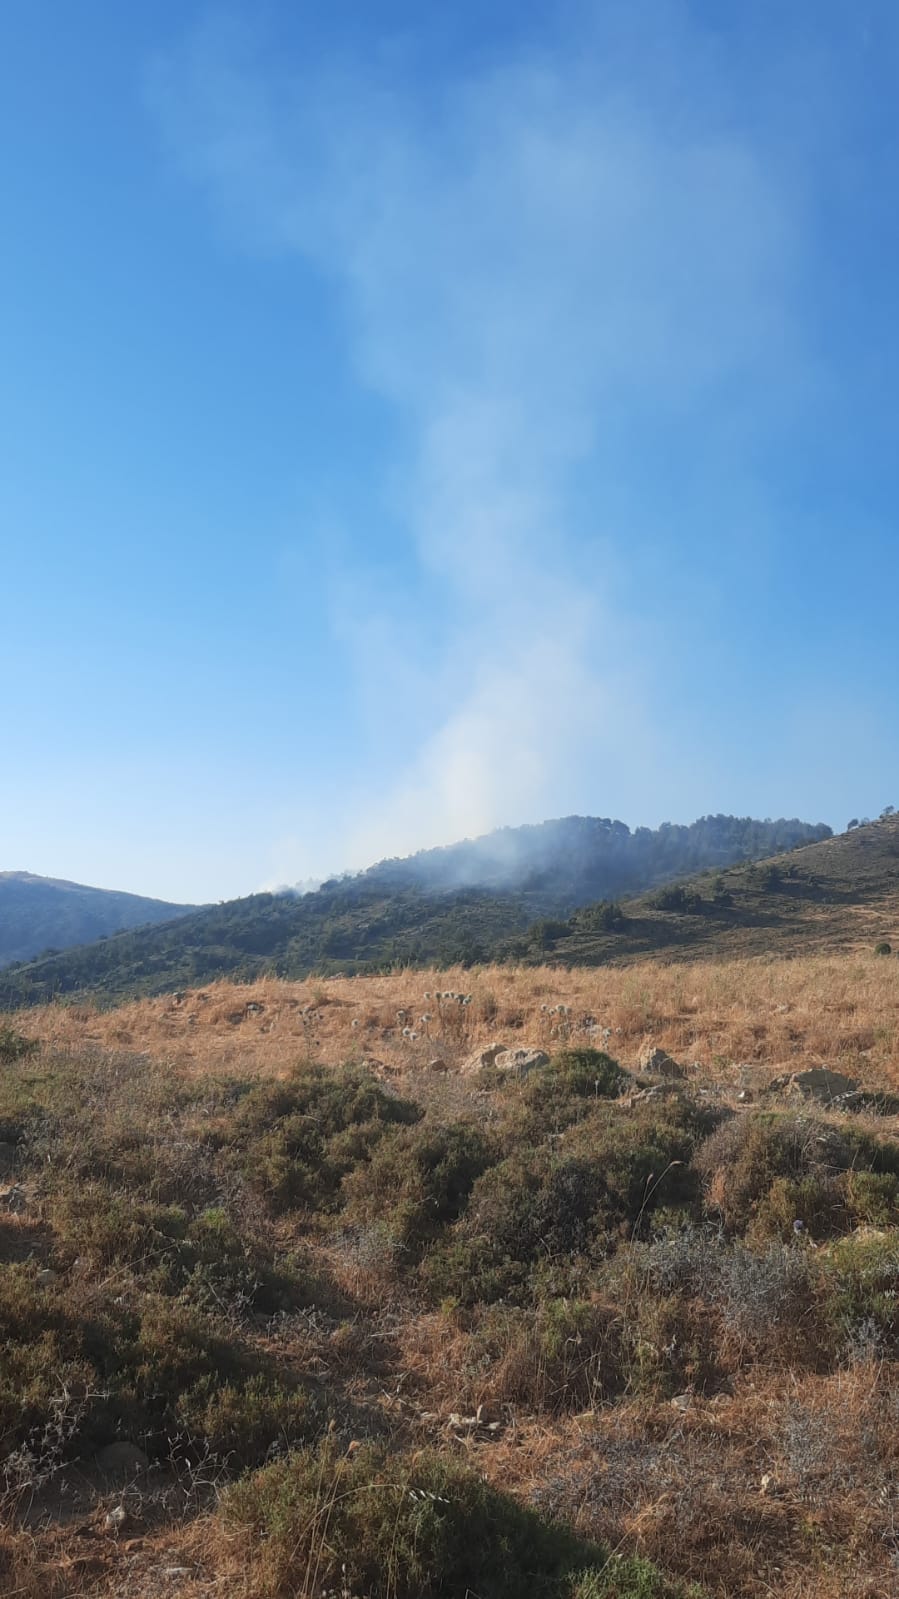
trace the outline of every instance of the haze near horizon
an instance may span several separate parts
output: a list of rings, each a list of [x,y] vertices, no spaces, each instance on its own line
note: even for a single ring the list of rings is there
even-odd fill
[[[400,3],[299,9],[286,3],[59,9],[15,0],[7,11],[0,108],[8,166],[0,410],[7,447],[0,489],[7,599],[1,644],[13,776],[0,797],[1,867],[195,903],[336,872],[507,825],[572,814],[615,816],[636,827],[719,812],[825,820],[837,829],[899,793],[889,592],[896,577],[895,317],[899,16],[889,4],[760,4],[730,17],[704,3],[457,6],[450,17]]]

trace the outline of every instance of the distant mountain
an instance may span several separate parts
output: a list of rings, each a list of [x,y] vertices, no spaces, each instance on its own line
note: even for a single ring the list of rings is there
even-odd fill
[[[354,877],[330,881],[305,896],[262,894],[197,910],[165,925],[120,933],[104,941],[8,970],[0,976],[0,1007],[11,1008],[79,992],[108,1001],[206,983],[222,975],[245,980],[266,973],[295,978],[314,971],[360,973],[397,965],[480,962],[548,947],[530,942],[528,930],[537,922],[568,932],[564,921],[592,902],[619,899],[710,867],[717,869],[830,837],[830,828],[796,821],[759,821],[720,816],[703,818],[691,825],[632,830],[615,820],[576,817],[490,834],[483,838],[380,864]]]
[[[104,890],[24,872],[0,872],[0,967],[26,960],[46,951],[59,951],[94,941],[125,929],[162,922],[182,916],[195,908],[121,892]]]

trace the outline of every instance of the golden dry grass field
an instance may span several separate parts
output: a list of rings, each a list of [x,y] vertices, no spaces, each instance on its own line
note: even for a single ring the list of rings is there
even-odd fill
[[[899,962],[867,952],[850,955],[666,964],[654,960],[623,968],[489,967],[293,982],[264,979],[248,985],[219,982],[202,989],[127,1003],[112,1011],[77,1004],[36,1007],[10,1020],[55,1049],[80,1050],[86,1047],[140,1052],[177,1072],[232,1072],[279,1076],[301,1062],[370,1062],[375,1071],[415,1076],[439,1056],[454,1070],[478,1047],[495,1042],[548,1049],[605,1036],[606,1046],[626,1067],[635,1063],[644,1044],[659,1044],[688,1066],[690,1078],[721,1091],[760,1084],[779,1073],[821,1063],[857,1074],[866,1088],[899,1088]],[[446,992],[472,996],[469,1006],[435,997]]]

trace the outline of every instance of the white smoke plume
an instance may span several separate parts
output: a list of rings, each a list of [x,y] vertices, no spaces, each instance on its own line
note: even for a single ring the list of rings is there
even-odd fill
[[[351,571],[333,592],[335,647],[351,654],[375,725],[404,722],[413,730],[386,774],[365,785],[326,839],[328,860],[350,866],[522,820],[590,808],[648,821],[645,793],[666,769],[664,811],[676,814],[679,796],[674,742],[651,709],[669,640],[652,654],[638,619],[621,611],[617,580],[632,537],[646,535],[632,481],[624,493],[618,461],[638,455],[641,429],[660,422],[676,427],[739,387],[772,384],[793,334],[789,311],[796,243],[783,181],[729,122],[717,91],[715,52],[667,6],[636,7],[654,45],[650,65],[637,50],[637,28],[606,34],[584,19],[554,45],[460,72],[431,95],[419,89],[402,44],[376,61],[280,65],[259,42],[235,27],[211,23],[153,69],[149,96],[172,148],[238,236],[252,247],[293,252],[339,287],[358,376],[391,407],[406,444],[383,493],[407,533],[409,558],[434,626],[384,594],[367,614]],[[322,859],[292,863],[312,872]]]

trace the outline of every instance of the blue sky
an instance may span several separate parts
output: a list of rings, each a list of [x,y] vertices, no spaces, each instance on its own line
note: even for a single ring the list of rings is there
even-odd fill
[[[0,64],[5,242],[0,257],[0,470],[6,778],[0,790],[0,865],[183,900],[219,899],[503,825],[580,811],[651,824],[719,810],[844,822],[899,798],[894,639],[899,341],[899,13],[891,1],[844,3],[457,4],[211,5],[6,0]]]

